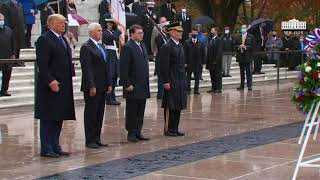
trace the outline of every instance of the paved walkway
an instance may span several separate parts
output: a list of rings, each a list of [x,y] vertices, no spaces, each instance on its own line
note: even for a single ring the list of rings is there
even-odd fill
[[[294,105],[290,101],[290,90],[292,83],[284,82],[278,87],[273,83],[262,84],[255,86],[253,92],[244,91],[240,92],[229,88],[219,95],[203,93],[198,96],[190,96],[188,109],[182,113],[181,130],[186,133],[186,137],[170,138],[162,136],[163,128],[163,112],[160,107],[161,103],[153,97],[148,101],[145,115],[144,134],[152,139],[147,142],[127,143],[124,125],[124,103],[120,106],[107,106],[102,139],[104,143],[109,143],[110,147],[94,150],[85,148],[84,143],[83,114],[83,104],[78,104],[76,108],[78,120],[64,123],[61,140],[62,148],[72,153],[71,157],[52,159],[39,157],[39,122],[33,120],[33,110],[29,107],[16,109],[0,110],[0,179],[118,179],[167,180],[236,179],[287,179],[291,178],[300,147],[297,143],[297,137],[300,133],[301,125],[304,115],[296,110]],[[320,179],[318,169],[301,169],[298,179]],[[306,156],[317,155],[320,151],[320,147],[317,142],[312,142]]]

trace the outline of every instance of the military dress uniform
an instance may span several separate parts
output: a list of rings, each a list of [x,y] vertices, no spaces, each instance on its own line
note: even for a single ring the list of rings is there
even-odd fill
[[[160,57],[159,68],[160,76],[163,82],[163,84],[170,83],[170,90],[164,89],[162,104],[162,108],[164,108],[165,123],[164,130],[164,135],[169,136],[182,136],[185,134],[179,132],[178,129],[180,118],[181,110],[185,109],[187,105],[187,81],[185,69],[185,59],[183,45],[177,42],[171,38],[168,42],[163,45],[160,51]],[[168,31],[172,30],[183,31],[180,23],[175,23],[168,25]]]
[[[121,37],[122,32],[118,29],[114,30],[104,29],[103,32],[103,37],[102,41],[105,47],[107,53],[110,57],[109,62],[110,60],[110,67],[112,82],[112,92],[108,94],[106,94],[106,103],[109,105],[120,105],[121,103],[116,100],[115,89],[117,85],[118,78],[120,77],[119,62],[119,53],[118,48],[119,42],[118,44],[120,35]],[[110,15],[110,17],[104,20],[107,22],[113,22]]]

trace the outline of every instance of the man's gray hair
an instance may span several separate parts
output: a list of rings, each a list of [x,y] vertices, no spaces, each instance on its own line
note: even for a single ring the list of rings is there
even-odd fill
[[[98,26],[102,27],[101,26],[99,23],[91,23],[90,25],[89,23],[88,30],[89,35],[90,33],[91,32],[96,30],[94,29]]]

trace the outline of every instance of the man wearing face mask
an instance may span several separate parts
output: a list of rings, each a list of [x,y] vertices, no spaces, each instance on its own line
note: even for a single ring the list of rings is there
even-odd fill
[[[233,38],[230,32],[230,29],[227,25],[224,29],[224,33],[222,37],[223,43],[223,52],[226,53],[232,53],[233,49],[232,44]],[[233,77],[230,74],[231,63],[232,59],[232,54],[224,54],[223,57],[223,62],[222,69],[223,77]]]
[[[210,73],[211,81],[212,85],[210,90],[206,92],[210,93],[221,93],[222,89],[222,58],[223,46],[223,42],[218,36],[218,27],[213,27],[211,30],[211,34],[209,40],[208,48],[207,59],[206,69],[208,69]]]
[[[1,13],[0,16],[0,59],[15,59],[14,39],[13,32],[9,27],[5,26],[4,17]],[[0,64],[0,69],[2,72],[2,83],[1,87],[0,96],[9,96],[11,95],[7,92],[9,87],[9,82],[11,77],[12,67],[10,64]]]
[[[192,73],[193,73],[195,81],[194,90],[194,94],[200,94],[199,89],[200,72],[202,69],[202,65],[205,64],[205,49],[204,44],[200,42],[197,38],[197,36],[198,32],[197,32],[196,28],[194,28],[191,33],[191,38],[185,41],[184,45],[184,49],[186,60],[187,69],[186,67],[187,75],[187,85],[188,93],[192,92],[191,91],[191,77]]]
[[[135,2],[132,4],[132,13],[138,14],[137,15],[141,18],[143,18],[145,16],[146,10],[144,4],[139,0]]]
[[[248,25],[244,24],[241,27],[241,34],[234,38],[233,43],[234,51],[237,52],[236,56],[236,60],[239,64],[240,68],[241,82],[240,87],[237,88],[237,90],[243,90],[244,88],[245,76],[247,79],[247,83],[248,91],[252,91],[252,75],[250,65],[252,61],[252,53],[254,45],[254,37],[251,35],[247,33],[247,26]]]
[[[284,34],[285,34],[283,38],[282,37],[283,47],[281,49],[282,51],[286,51],[290,50],[290,48],[292,43],[291,32],[289,31],[285,31]],[[281,54],[280,68],[281,67],[288,67],[288,64],[290,60],[290,54],[288,53],[284,53],[286,54]]]
[[[170,0],[166,0],[166,2],[165,3],[161,5],[160,10],[160,16],[166,17],[168,21],[173,22],[175,19],[175,15],[177,11],[176,8],[175,4]]]
[[[20,3],[16,0],[12,0],[8,3],[3,5],[1,10],[0,8],[0,10],[3,14],[5,18],[6,25],[11,28],[15,37],[15,53],[14,53],[16,58],[19,58],[20,53],[20,49],[25,48],[25,26],[23,13],[23,9],[21,3]]]
[[[277,36],[277,32],[276,31],[272,31],[272,36],[268,38],[268,39],[266,43],[266,48],[268,52],[267,55],[269,63],[273,63],[277,64],[277,60],[278,62],[280,58],[280,54],[278,53],[272,53],[272,51],[280,51],[281,47],[282,49],[283,44],[282,40]]]
[[[184,7],[183,9],[182,7],[181,13],[177,14],[176,17],[176,21],[178,21],[182,22],[182,26],[184,30],[183,33],[183,37],[181,41],[184,42],[189,38],[189,35],[191,31],[191,16],[187,13],[187,9]]]
[[[146,46],[148,54],[149,55],[153,55],[151,48],[151,37],[154,26],[151,20],[145,16],[144,15],[142,27],[144,27],[144,32],[145,32],[143,41]],[[146,1],[147,7],[147,12],[146,12],[149,17],[156,23],[158,22],[158,17],[155,11],[154,10],[154,4],[156,4],[152,1],[148,1],[147,3]]]

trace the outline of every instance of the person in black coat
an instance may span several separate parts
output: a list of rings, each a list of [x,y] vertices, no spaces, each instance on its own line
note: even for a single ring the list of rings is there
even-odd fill
[[[183,33],[183,37],[181,41],[184,42],[189,38],[189,34],[191,33],[191,29],[192,23],[191,17],[187,12],[186,8],[182,8],[181,13],[178,13],[175,18],[176,21],[178,21],[182,22],[182,26],[184,30]]]
[[[69,153],[63,152],[59,144],[59,138],[62,126],[63,120],[75,120],[75,115],[72,80],[72,57],[71,50],[66,40],[63,36],[65,29],[65,17],[59,14],[55,14],[48,17],[48,24],[49,30],[38,38],[36,45],[36,61],[39,67],[35,104],[35,118],[40,120],[41,155],[48,157],[58,157],[62,155],[68,155]]]
[[[186,61],[187,68],[187,84],[188,92],[192,91],[191,90],[191,78],[192,72],[194,75],[195,82],[194,89],[194,94],[200,94],[199,91],[200,72],[202,69],[202,65],[205,64],[205,48],[204,44],[200,42],[197,38],[198,33],[196,29],[193,29],[191,33],[191,38],[185,41],[184,45],[184,49]]]
[[[249,91],[252,91],[252,76],[250,64],[251,64],[253,58],[252,55],[253,49],[255,45],[254,43],[255,41],[253,36],[247,33],[247,26],[248,25],[244,24],[241,27],[241,34],[234,38],[233,44],[234,50],[237,54],[236,55],[236,60],[239,64],[240,68],[241,82],[240,87],[237,88],[237,90],[243,90],[244,88],[245,76],[247,79],[247,86]]]
[[[135,2],[132,5],[132,13],[134,13],[140,17],[140,18],[144,18],[144,17],[146,13],[146,7],[144,3],[143,3],[139,0]],[[140,25],[141,22],[136,22]]]
[[[233,51],[232,42],[233,44],[233,36],[231,34],[230,29],[227,25],[224,29],[224,33],[221,38],[223,42],[223,52],[226,53],[232,53]],[[230,71],[232,59],[232,54],[223,54],[223,64],[222,68],[223,72],[223,77],[233,77],[230,75]]]
[[[120,105],[121,103],[116,100],[115,89],[116,85],[117,87],[117,82],[120,75],[119,68],[119,50],[118,52],[119,38],[122,33],[118,28],[113,19],[112,20],[110,15],[109,18],[105,19],[106,23],[106,29],[103,30],[103,36],[102,41],[106,49],[107,53],[110,57],[110,67],[112,82],[112,92],[106,95],[106,104],[109,105]]]
[[[160,54],[160,77],[163,81],[164,93],[163,97],[162,106],[164,109],[164,116],[165,120],[164,133],[165,136],[184,136],[185,134],[179,131],[179,126],[181,110],[185,109],[187,105],[187,81],[185,69],[185,58],[183,46],[179,42],[182,38],[183,31],[182,26],[180,22],[175,22],[167,26],[170,36],[170,40],[161,47]]]
[[[24,33],[25,35],[25,24],[24,20],[23,9],[21,3],[20,3],[15,0],[12,0],[8,3],[3,5],[0,11],[4,15],[5,19],[6,25],[11,28],[15,37],[15,58],[19,58],[20,53],[20,49],[22,49],[26,47],[25,38]]]
[[[142,42],[143,38],[143,28],[138,25],[132,25],[129,29],[131,39],[126,43],[121,52],[120,57],[120,82],[123,87],[123,96],[126,100],[126,111],[125,113],[126,121],[125,125],[128,132],[127,140],[133,142],[137,142],[140,140],[150,140],[141,134],[143,123],[145,107],[147,98],[150,98],[149,75],[149,71],[148,56],[147,51],[145,46]]]
[[[105,25],[105,14],[109,13],[110,15],[110,9],[111,3],[110,5],[110,0],[102,0],[99,5],[98,10],[100,16],[99,17],[99,24],[103,25],[104,23]]]
[[[209,93],[221,93],[222,89],[222,64],[223,46],[223,42],[219,36],[218,35],[218,28],[214,26],[211,30],[211,36],[209,39],[208,49],[207,56],[207,60],[206,69],[208,69],[210,73],[211,81],[212,85],[211,90],[207,91]]]
[[[161,48],[166,42],[168,38],[168,33],[165,26],[163,26],[161,27],[163,34],[161,34],[159,33],[155,39],[156,48],[157,50],[155,64],[155,68],[154,75],[157,75],[158,77],[158,85],[157,83],[158,88],[157,95],[157,99],[162,99],[163,95],[163,84],[160,76],[159,73],[160,57],[159,59]],[[165,17],[161,17],[160,19],[160,23],[164,23],[167,22]]]
[[[166,0],[166,3],[163,3],[160,7],[160,16],[162,17],[166,17],[168,21],[172,22],[175,21],[175,15],[177,12],[176,7],[174,3],[172,3],[172,0]]]
[[[255,29],[253,33],[252,33],[254,37],[255,41],[255,45],[254,50],[257,51],[265,51],[266,49],[265,45],[266,47],[267,35],[268,35],[264,28],[266,25],[265,23],[261,23],[259,26],[259,28]],[[256,54],[258,55],[254,55],[254,67],[253,74],[263,74],[265,73],[261,72],[262,66],[262,62],[266,61],[266,54]]]
[[[151,18],[149,18],[146,16],[144,16],[142,26],[144,29],[144,37],[143,41],[146,46],[148,54],[149,55],[153,55],[153,53],[151,47],[151,39],[152,33],[154,26],[153,22],[156,23],[158,23],[158,17],[155,11],[154,10],[154,4],[148,2],[147,5],[147,9],[146,14]]]
[[[100,42],[102,39],[102,29],[99,23],[91,23],[88,28],[90,39],[83,44],[80,50],[80,59],[82,71],[82,77],[81,90],[84,94],[85,105],[84,114],[84,118],[86,146],[89,148],[97,148],[100,146],[107,146],[107,144],[101,143],[101,138],[100,138],[105,108],[105,96],[106,92],[109,93],[112,91],[112,86],[110,70],[110,59],[102,44]]]
[[[4,25],[4,17],[1,13],[0,16],[0,59],[15,59],[15,55],[14,36],[13,31],[8,27]],[[10,96],[12,95],[8,93],[9,84],[11,76],[12,68],[12,64],[0,64],[0,69],[2,72],[2,80],[1,87],[0,96]]]

